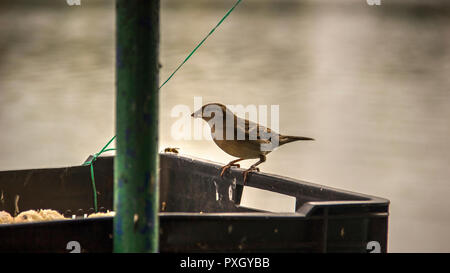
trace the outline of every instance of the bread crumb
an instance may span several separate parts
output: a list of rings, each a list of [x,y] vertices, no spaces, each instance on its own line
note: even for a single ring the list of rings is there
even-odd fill
[[[30,210],[22,212],[14,218],[14,223],[20,223],[31,222],[42,221],[44,220],[40,214],[36,211],[34,210]]]
[[[39,211],[39,215],[44,219],[42,220],[58,220],[67,219],[62,215],[58,212],[59,211],[49,209],[43,209]]]
[[[14,222],[14,218],[7,212],[5,211],[0,211],[0,224],[7,224],[12,223]]]
[[[115,216],[115,212],[113,211],[109,211],[105,213],[104,212],[100,212],[91,214],[86,218],[104,217],[111,216]]]

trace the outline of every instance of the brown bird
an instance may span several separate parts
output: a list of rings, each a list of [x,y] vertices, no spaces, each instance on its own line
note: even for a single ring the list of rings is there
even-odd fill
[[[248,173],[254,171],[259,171],[258,165],[266,161],[266,155],[271,152],[274,148],[294,141],[305,140],[314,140],[313,138],[296,136],[290,136],[282,135],[272,130],[257,123],[244,119],[238,117],[224,105],[219,103],[211,103],[201,106],[203,107],[190,115],[195,118],[201,118],[209,124],[213,140],[222,150],[228,154],[239,158],[230,162],[221,169],[220,176],[222,177],[226,170],[233,166],[240,167],[237,162],[248,159],[255,159],[259,158],[259,161],[254,164],[248,169],[243,172],[244,184],[247,180]]]

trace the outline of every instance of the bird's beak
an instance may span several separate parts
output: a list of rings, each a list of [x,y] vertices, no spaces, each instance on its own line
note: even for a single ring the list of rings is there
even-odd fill
[[[200,109],[195,112],[191,114],[191,117],[196,118],[202,117],[202,109]]]

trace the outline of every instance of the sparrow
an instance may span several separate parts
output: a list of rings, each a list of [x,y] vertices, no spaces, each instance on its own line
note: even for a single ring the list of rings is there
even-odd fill
[[[266,155],[270,153],[274,149],[285,144],[296,141],[314,140],[313,138],[297,136],[282,135],[269,128],[243,118],[237,116],[223,104],[217,103],[209,103],[204,105],[198,110],[190,115],[195,118],[201,118],[209,124],[211,131],[212,138],[216,145],[228,154],[237,158],[221,168],[220,176],[223,177],[225,171],[233,166],[240,167],[236,162],[249,159],[258,159],[260,160],[243,172],[244,186],[249,172],[259,171],[258,165],[266,161]]]

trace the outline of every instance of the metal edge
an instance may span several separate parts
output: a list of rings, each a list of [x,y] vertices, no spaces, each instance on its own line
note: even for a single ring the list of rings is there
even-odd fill
[[[301,215],[309,216],[316,210],[321,207],[328,207],[333,205],[350,206],[362,205],[373,206],[389,206],[390,202],[388,199],[366,194],[345,190],[335,188],[314,183],[296,179],[280,175],[261,172],[252,173],[252,176],[260,176],[270,178],[277,178],[284,181],[297,184],[305,185],[318,190],[325,190],[358,197],[367,200],[361,200],[349,201],[345,200],[337,201],[318,201],[306,202],[296,211]],[[192,156],[183,155],[167,153],[162,153],[161,155],[191,162],[198,161],[206,165],[219,169],[221,168],[221,163],[203,159]],[[240,168],[233,168],[232,172],[241,173],[246,169]],[[243,180],[237,180],[236,183],[241,186],[243,186]]]

